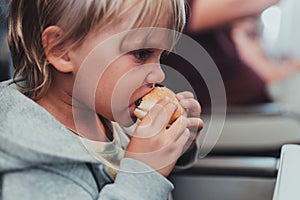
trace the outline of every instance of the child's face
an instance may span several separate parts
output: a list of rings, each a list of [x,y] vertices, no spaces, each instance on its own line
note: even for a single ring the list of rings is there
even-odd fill
[[[164,74],[159,63],[160,57],[164,50],[162,43],[167,40],[161,31],[153,32],[147,40],[144,40],[148,34],[149,30],[136,31],[132,32],[124,39],[125,34],[118,34],[126,29],[126,22],[105,32],[89,34],[83,45],[76,49],[71,51],[69,55],[75,67],[74,74],[76,78],[73,91],[75,98],[85,105],[92,109],[94,108],[97,113],[110,120],[118,122],[125,126],[133,124],[136,119],[132,116],[135,108],[134,102],[150,91],[154,84],[164,81]]]

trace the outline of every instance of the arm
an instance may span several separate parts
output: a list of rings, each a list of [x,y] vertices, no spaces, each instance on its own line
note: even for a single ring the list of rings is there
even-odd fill
[[[157,172],[152,168],[148,166],[141,162],[131,159],[126,158],[122,160],[119,172],[117,176],[114,184],[108,185],[103,188],[100,194],[99,200],[109,199],[112,200],[122,199],[127,200],[141,200],[143,199],[148,200],[163,199],[167,199],[169,192],[173,189],[173,185],[164,177]]]
[[[200,31],[222,25],[227,23],[233,20],[251,15],[254,15],[259,13],[270,6],[276,4],[280,0],[254,0],[250,1],[240,0],[192,0],[191,3],[191,15],[190,20],[188,26],[189,31],[195,32]]]
[[[232,38],[235,45],[237,49],[240,59],[256,72],[260,77],[268,83],[276,82],[288,78],[295,73],[299,72],[300,66],[299,61],[292,59],[287,59],[282,61],[274,60],[268,56],[263,48],[261,40],[258,35],[251,33],[256,32],[255,19],[248,18],[235,22],[232,31]]]
[[[84,169],[73,166],[66,165],[56,167],[47,167],[42,169],[34,168],[17,172],[7,173],[3,178],[2,193],[2,200],[9,200],[19,199],[28,200],[36,199],[53,200],[51,199],[60,200],[68,199],[77,200],[120,200],[143,200],[167,199],[169,192],[173,189],[173,185],[165,178],[158,173],[153,169],[142,163],[131,159],[123,159],[121,162],[120,171],[117,176],[114,184],[108,184],[101,189],[100,194],[98,191],[94,180],[87,169]],[[97,174],[101,176],[101,173]]]

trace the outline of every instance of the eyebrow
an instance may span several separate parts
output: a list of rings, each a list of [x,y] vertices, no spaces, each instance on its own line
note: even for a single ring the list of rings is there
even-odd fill
[[[135,32],[134,31],[132,35],[131,32],[130,32],[123,37],[119,48],[122,52],[127,52],[139,49],[160,49],[170,51],[173,47],[175,43],[176,40],[175,40],[174,36],[170,37],[169,34],[157,35],[155,35],[154,31],[147,31],[147,32],[139,34]]]

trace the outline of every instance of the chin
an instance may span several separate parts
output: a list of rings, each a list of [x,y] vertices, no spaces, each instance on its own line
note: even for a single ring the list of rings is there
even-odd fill
[[[129,127],[133,125],[137,122],[137,117],[128,115],[128,113],[124,116],[120,115],[120,117],[116,118],[114,118],[114,121],[118,123],[122,126],[125,127]]]

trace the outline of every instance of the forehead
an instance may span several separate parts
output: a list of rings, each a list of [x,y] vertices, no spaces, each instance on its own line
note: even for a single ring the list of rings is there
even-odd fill
[[[144,28],[140,28],[131,30],[125,33],[121,43],[121,50],[126,51],[148,48],[157,49],[168,50],[169,52],[174,45],[176,41],[175,36],[176,32],[173,30],[164,28],[154,27],[146,27]]]
[[[176,35],[178,35],[178,32],[173,30],[171,25],[173,20],[171,16],[170,12],[165,12],[169,14],[162,15],[155,12],[153,7],[146,15],[145,13],[143,19],[135,19],[136,15],[132,12],[128,12],[128,16],[126,18],[119,21],[115,28],[116,32],[124,32],[124,36],[121,43],[121,49],[127,50],[129,49],[154,48],[161,49],[170,50],[174,44],[176,40]],[[137,7],[135,6],[131,8],[133,12]],[[164,11],[167,11],[166,7]]]
[[[115,35],[123,35],[122,39],[117,39],[116,41],[120,40],[119,41],[120,49],[126,51],[144,48],[155,48],[159,49],[170,50],[174,44],[178,35],[173,29],[175,29],[175,16],[172,10],[172,4],[173,0],[142,0],[124,0],[121,7],[121,13],[114,16],[113,22],[105,28],[99,24],[99,28],[95,29],[97,33],[107,33]],[[149,2],[153,2],[150,5]],[[120,36],[116,37],[120,38]]]

